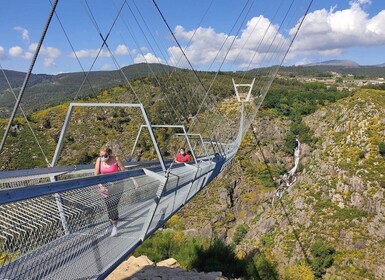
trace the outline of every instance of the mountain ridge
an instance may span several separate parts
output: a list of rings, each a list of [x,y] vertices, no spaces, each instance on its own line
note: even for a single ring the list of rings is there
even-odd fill
[[[353,67],[360,67],[361,65],[354,61],[350,60],[340,60],[334,59],[336,60],[330,60],[319,62],[302,65],[305,66],[336,66]]]
[[[127,84],[126,79],[132,81],[146,77],[152,78],[154,73],[156,76],[165,75],[173,71],[180,72],[192,73],[191,70],[179,68],[161,64],[149,64],[141,63],[123,67],[122,69],[110,71],[93,71],[87,74],[87,82],[85,79],[86,74],[81,72],[60,73],[55,75],[41,74],[32,74],[25,91],[21,104],[23,109],[27,113],[77,99],[94,96],[99,92],[104,89]],[[371,79],[385,76],[385,67],[380,66],[385,64],[381,64],[374,66],[362,66],[352,67],[337,65],[330,65],[338,60],[334,60],[321,65],[293,66],[281,66],[277,74],[284,76],[294,77],[298,76],[323,78],[328,77],[332,78],[336,74],[353,76],[362,79],[364,78]],[[3,70],[8,79],[7,81],[4,75],[0,75],[0,117],[9,117],[15,103],[15,98],[9,88],[8,80],[17,95],[25,78],[25,73],[11,70]],[[271,71],[271,67],[258,68],[244,72],[236,72],[252,77],[270,75]],[[230,74],[233,72],[222,72]]]

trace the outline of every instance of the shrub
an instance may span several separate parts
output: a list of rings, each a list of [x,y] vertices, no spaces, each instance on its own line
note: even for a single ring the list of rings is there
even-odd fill
[[[382,143],[379,143],[379,152],[381,155],[381,156],[385,157],[385,143],[384,142],[380,142]]]
[[[175,230],[184,230],[185,228],[184,224],[180,217],[176,214],[175,214],[166,222],[165,227],[166,228],[171,228]]]
[[[247,262],[237,259],[235,253],[232,246],[227,245],[222,241],[218,239],[214,239],[213,243],[208,247],[210,248],[204,249],[203,247],[197,248],[197,253],[196,258],[193,263],[193,267],[200,271],[208,272],[215,271],[221,271],[225,277],[238,278],[245,275]]]
[[[277,271],[276,266],[262,254],[258,251],[254,256],[254,258],[253,258],[256,269],[258,273],[258,277],[255,279],[268,280],[274,280],[279,279],[279,275]]]
[[[284,270],[283,279],[286,280],[299,280],[297,279],[306,280],[314,280],[314,275],[310,267],[305,264],[294,264],[296,265],[289,266]]]
[[[326,273],[326,269],[333,265],[334,259],[335,250],[332,246],[325,244],[321,241],[316,241],[311,247],[311,253],[313,257],[311,261],[311,263],[312,269],[316,278],[322,278],[322,276]]]
[[[244,238],[248,231],[248,229],[249,229],[247,225],[243,224],[244,225],[238,225],[236,229],[234,234],[233,239],[234,244],[238,245]]]
[[[334,214],[333,217],[340,220],[347,220],[345,219],[351,220],[355,218],[359,218],[366,217],[368,216],[368,212],[355,208],[337,208],[337,210]]]
[[[158,262],[171,257],[176,259],[184,268],[189,269],[193,267],[192,264],[196,258],[197,252],[197,248],[199,248],[205,244],[207,240],[196,238],[188,237],[181,231],[166,230],[162,231],[158,231],[151,237],[143,242],[143,244],[137,248],[134,254],[136,256],[145,255],[154,262]]]

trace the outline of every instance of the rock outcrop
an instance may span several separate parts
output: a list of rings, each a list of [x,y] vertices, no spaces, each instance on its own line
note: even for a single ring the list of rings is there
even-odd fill
[[[184,279],[192,279],[196,280],[200,279],[205,280],[223,280],[228,278],[223,278],[221,272],[213,272],[207,273],[192,271],[188,271],[181,269],[179,265],[176,260],[172,258],[165,260],[159,262],[155,264],[145,256],[136,257],[132,256],[125,261],[112,273],[105,279],[110,280],[121,280],[125,279],[138,280],[152,279],[156,280],[167,279],[179,280]]]
[[[271,204],[271,197],[275,192],[275,185],[270,183],[294,164],[292,158],[283,152],[284,135],[289,123],[277,117],[257,119],[254,125],[257,129],[259,141],[258,146],[250,135],[245,137],[237,159],[228,171],[184,208],[183,215],[186,223],[199,230],[200,226],[211,227],[215,236],[224,237],[228,243],[232,243],[237,227],[244,224],[248,225],[248,231],[243,240],[237,245],[238,249],[247,253],[257,249],[270,259],[281,273],[287,268],[299,261],[310,263],[312,256],[309,248],[318,240],[334,247],[337,252],[333,265],[328,269],[325,278],[342,279],[385,279],[384,263],[385,229],[385,159],[379,152],[379,144],[385,141],[384,117],[385,113],[385,92],[363,89],[353,95],[326,106],[306,117],[303,121],[312,129],[315,141],[303,145],[297,183],[286,191],[278,203]]]

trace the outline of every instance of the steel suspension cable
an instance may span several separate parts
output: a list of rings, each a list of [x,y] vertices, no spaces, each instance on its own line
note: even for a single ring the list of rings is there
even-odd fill
[[[124,0],[124,1],[119,10],[106,36],[105,37],[103,36],[95,18],[89,5],[88,4],[87,0],[85,0],[86,6],[86,10],[94,26],[103,42],[87,74],[87,76],[88,76],[96,62],[96,61],[100,54],[102,50],[103,46],[107,46],[107,40],[112,30],[115,25],[118,18],[123,9],[126,0]],[[131,84],[128,80],[124,74],[124,76],[130,88],[133,92],[135,96],[139,103],[141,103],[141,101],[135,90]],[[108,49],[111,55],[112,53],[111,51],[108,47]],[[81,86],[82,87],[84,83],[84,79],[83,82]],[[78,93],[81,90],[79,89]]]
[[[209,71],[213,65],[218,57],[220,53],[224,47],[227,41],[240,18],[246,8],[246,7],[250,0],[247,0],[247,1],[244,6],[235,22],[229,32],[215,56],[208,68]],[[237,33],[234,35],[234,39],[233,42],[238,34],[239,34],[240,29],[244,22],[254,2],[254,0],[253,1],[253,2],[249,8],[249,9],[244,18],[239,28]],[[217,76],[221,68],[221,67],[217,70],[217,71],[211,83],[211,86],[215,81]],[[225,59],[222,62],[221,66],[223,65],[223,62]],[[231,48],[232,44],[231,45],[229,49]],[[204,101],[203,99],[202,104]]]
[[[147,65],[155,79],[159,87],[161,84],[158,78],[150,65],[145,57],[145,56],[142,50],[139,45],[139,44],[134,35],[130,30],[128,27],[128,25],[124,19],[123,20],[123,21],[126,27],[134,41],[146,62]],[[142,33],[150,47],[154,53],[155,55],[155,52],[147,37],[144,32],[139,23],[132,10],[130,6],[126,3],[126,5],[129,9],[134,18]],[[183,116],[180,112],[176,110],[176,109],[172,104],[166,93],[166,92],[161,89],[161,90],[165,97],[167,101],[176,115],[177,119],[178,117],[179,122],[181,122],[181,117],[179,116]],[[164,69],[163,64],[158,60],[158,61],[164,71]]]
[[[34,131],[23,109],[21,105],[19,107],[26,122],[42,154],[47,164],[47,166],[50,166],[50,163]],[[10,90],[13,95],[17,101],[17,97],[13,89],[5,72],[1,64],[0,63],[0,67],[3,74]]]
[[[241,29],[255,2],[254,0],[250,5],[250,6],[245,14],[243,19],[240,25],[228,50],[223,60],[211,83],[208,91],[211,91],[210,90],[214,83],[232,47]],[[237,19],[229,32],[229,34],[231,34],[237,23],[240,19],[249,2],[250,1],[247,1],[244,6]],[[227,36],[209,67],[210,70],[212,66],[219,55],[225,44],[230,35],[227,35]],[[237,132],[232,131],[230,123],[229,130],[230,128],[230,132],[228,135],[228,139],[232,139],[237,133]],[[208,92],[206,92],[204,99],[207,97]],[[237,123],[235,122],[237,121],[233,120],[233,124]],[[203,104],[204,100],[201,104],[202,106]],[[207,122],[205,127],[207,127]],[[198,114],[196,114],[197,118]],[[196,117],[194,121],[197,119]]]
[[[2,151],[13,121],[17,112],[17,110],[19,106],[27,85],[33,69],[35,64],[43,42],[49,26],[55,10],[57,6],[59,0],[55,0],[54,4],[53,4],[48,18],[38,43],[34,54],[28,71],[25,78],[18,97],[15,104],[5,131],[4,135],[0,144],[0,154]]]
[[[216,73],[210,85],[208,90],[207,90],[203,99],[200,107],[198,110],[197,115],[198,115],[201,109],[203,104],[209,93],[219,73],[234,43],[240,31],[243,24],[246,19],[248,13],[247,13],[244,18],[237,31],[222,61],[219,68]],[[238,21],[241,15],[246,7],[246,4],[250,2],[248,1],[247,1],[242,11],[237,20]],[[225,43],[223,43],[221,47],[222,48],[223,47]],[[250,10],[252,6],[250,6],[249,10],[250,12]],[[226,39],[229,38],[229,34]],[[218,51],[217,56],[219,53]],[[234,24],[233,28],[235,26]]]
[[[178,46],[182,53],[192,70],[199,83],[205,92],[207,92],[207,90],[198,74],[197,73],[195,69],[192,65],[185,52],[181,46],[174,33],[171,29],[161,10],[160,9],[155,0],[152,0],[161,17],[166,25],[168,29]],[[226,124],[230,127],[231,127],[231,125],[228,121],[218,109],[217,109],[219,114],[222,115],[223,119],[226,120]],[[216,104],[214,103],[215,108],[216,108]],[[187,129],[188,131],[190,130],[188,129]]]
[[[267,93],[267,92],[271,85],[276,75],[280,65],[276,66],[278,67],[271,67],[268,72],[267,77],[270,77],[270,79],[266,81],[265,87],[264,88],[261,84],[261,92],[259,100],[258,98],[258,102],[256,105],[255,111],[251,114],[251,118],[247,120],[248,122],[246,126],[245,124],[245,128],[249,128],[248,127],[252,122],[262,103]],[[283,45],[285,44],[285,39],[284,41],[283,39],[281,44],[276,44],[274,49],[272,51],[272,46],[273,46],[278,35],[283,25],[286,20],[286,18],[290,11],[293,5],[294,1],[295,0],[293,0],[290,5],[276,32],[275,31],[274,37],[271,41],[270,45],[265,53],[263,61],[265,61],[269,60],[268,58],[269,53],[271,57],[270,59],[273,60],[274,53],[278,56],[280,52],[276,50],[278,49],[279,50],[280,48],[284,49]],[[262,81],[262,77],[260,78],[258,82],[258,88]],[[269,29],[271,25],[272,24],[269,24]],[[282,59],[281,63],[282,65],[283,61]],[[251,60],[250,65],[252,62]],[[254,55],[253,58],[254,60]]]
[[[133,2],[147,29],[154,41],[158,48],[160,50],[159,46],[152,33],[151,30],[147,24],[145,19],[143,18],[142,14],[136,4],[134,0]],[[177,60],[176,65],[175,63],[174,68],[170,73],[166,81],[164,84],[165,89],[166,88],[174,73],[176,73],[177,68],[175,68],[179,63],[183,56],[183,54],[181,54]],[[209,10],[212,6],[213,0],[211,0],[206,10],[201,18],[199,24],[198,22],[198,27],[199,27],[207,15]],[[193,33],[188,42],[185,48],[185,50],[187,49],[192,40],[195,36],[197,32],[198,28],[196,28]],[[189,104],[191,103],[189,102],[193,102],[194,106],[197,105],[195,100],[192,101],[193,98],[192,98],[186,102]],[[187,86],[189,84],[188,83],[183,74],[182,78],[185,82]],[[164,59],[168,65],[167,60],[165,57]],[[179,95],[177,95],[177,97],[180,101]],[[171,53],[170,54],[171,56],[175,56]],[[191,110],[190,108],[189,106],[189,110]],[[192,112],[190,111],[190,113],[194,113]],[[198,121],[200,122],[199,118]],[[196,91],[196,89],[193,90]]]
[[[82,64],[81,63],[79,58],[67,33],[63,25],[57,12],[55,10],[55,15],[63,32],[65,36],[75,57],[84,75],[84,77],[88,77],[87,76]],[[89,79],[87,78],[87,81],[90,86],[92,93],[94,94],[96,93]],[[77,95],[73,98],[74,101],[77,96]],[[50,1],[51,3],[51,0]]]
[[[220,66],[211,82],[208,90],[206,91],[199,108],[193,120],[193,122],[190,127],[192,128],[195,124],[195,120],[199,120],[198,117],[199,113],[202,109],[204,103],[207,97],[208,96],[210,97],[211,102],[214,102],[213,101],[209,95],[208,95],[224,63],[242,27],[251,9],[254,4],[254,0],[253,0],[244,16],[242,21],[235,35],[222,61]],[[239,15],[225,39],[209,67],[210,70],[212,66],[222,50],[230,36],[230,35],[244,12],[250,1],[251,0],[248,0],[243,7]],[[236,133],[237,132],[232,132],[231,123],[229,123],[230,134],[226,135],[231,139]],[[204,129],[208,126],[207,122],[204,128]]]
[[[191,43],[197,32],[199,26],[201,26],[201,25],[203,21],[207,15],[209,10],[211,7],[214,0],[211,0],[210,4],[209,5],[199,22],[197,26],[198,26],[197,28],[195,28],[193,33],[186,45],[185,49],[183,50],[187,51],[186,50],[189,46]],[[179,57],[176,64],[174,65],[175,67],[180,64],[179,63],[183,56],[183,52]],[[176,72],[174,71],[170,74],[170,79],[172,74],[172,73]],[[135,4],[135,1],[134,2]]]
[[[280,5],[278,5],[273,17],[272,18],[269,22],[268,26],[265,30],[263,35],[259,42],[257,47],[252,57],[251,58],[247,68],[245,69],[250,69],[253,62],[257,53],[263,42],[271,26],[273,21],[278,14],[278,12],[281,8],[284,0],[281,0]],[[242,82],[246,74],[245,72],[242,76],[241,81]],[[266,55],[265,56],[266,58]]]
[[[154,41],[159,50],[160,49],[151,31],[137,6],[136,5],[134,0],[133,2],[139,14],[147,29]],[[132,10],[128,5],[129,8],[136,22],[140,28],[146,40],[154,54],[156,53],[154,49],[148,39],[140,25]],[[171,78],[172,74],[177,70],[175,68],[174,71],[171,72],[166,81],[164,87],[166,87],[168,83],[168,82]],[[183,102],[179,96],[178,93],[176,96],[180,102],[182,105],[183,103]],[[186,85],[188,85],[188,83],[184,76],[182,76],[183,79]],[[170,66],[169,65],[166,58],[164,56],[163,58],[168,66]],[[157,59],[163,69],[163,65],[162,65],[157,56]],[[192,113],[190,107],[189,108],[190,113]],[[176,93],[176,89],[174,88],[173,89]],[[142,53],[143,57],[145,56]],[[165,94],[167,93],[165,92],[164,92]]]
[[[278,53],[276,54],[279,55],[279,53],[274,50],[271,52],[270,52],[271,48],[275,41],[283,25],[293,5],[294,1],[295,0],[292,0],[292,1],[287,11],[286,12],[284,17],[275,34],[273,40],[272,38],[271,43],[268,48],[268,49],[265,53],[264,60],[268,61],[267,57],[269,53]],[[270,75],[271,82],[275,77],[274,70],[273,66],[269,71],[267,76],[269,77]],[[264,98],[264,96],[260,101],[260,103],[262,103]],[[282,43],[282,47],[285,42],[284,40]],[[276,48],[276,50],[279,46],[277,43]],[[252,61],[249,63],[252,64]],[[271,25],[270,23],[269,28]],[[254,59],[254,55],[253,58],[251,59]],[[261,81],[262,80],[258,81],[261,82]]]
[[[300,22],[293,36],[287,49],[286,50],[284,55],[281,60],[279,65],[275,71],[274,74],[275,77],[280,67],[283,63],[286,58],[287,54],[288,54],[293,43],[298,34],[301,27],[306,17],[309,12],[311,6],[313,2],[313,0],[310,0],[310,1],[306,9],[305,13]],[[257,110],[254,111],[253,118],[257,114],[258,110],[261,105],[261,103],[259,103]],[[267,89],[264,93],[263,91],[263,96],[262,100],[263,100],[267,93]],[[269,88],[273,80],[271,79],[267,88]]]

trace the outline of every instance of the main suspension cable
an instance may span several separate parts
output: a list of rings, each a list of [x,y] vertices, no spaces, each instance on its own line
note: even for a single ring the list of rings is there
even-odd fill
[[[113,58],[113,55],[111,51],[107,46],[107,40],[111,32],[117,21],[126,1],[127,0],[124,0],[124,1],[119,10],[113,22],[108,31],[106,36],[103,36],[95,18],[89,5],[88,4],[87,0],[85,0],[86,6],[86,10],[94,26],[103,42],[88,72],[87,71],[87,76],[88,76],[96,62],[96,61],[99,56],[101,52],[103,47],[106,46],[110,53]],[[134,88],[125,75],[121,69],[121,73],[123,73],[124,78],[127,83],[134,94],[139,103],[141,103],[141,101]],[[84,83],[84,79],[83,82],[81,86],[82,87]]]
[[[155,0],[152,0],[161,17],[166,25],[166,26],[174,39],[182,53],[192,70],[200,85],[203,89],[206,93],[207,91],[207,90],[192,64],[188,58],[185,52],[181,46],[175,35],[164,16],[162,12],[158,6]],[[230,126],[230,124],[228,121],[218,109],[217,109],[219,114],[221,114],[226,121],[227,125]],[[214,106],[216,107],[216,105],[214,102]]]
[[[26,122],[42,154],[47,164],[47,166],[50,166],[50,163],[34,131],[23,109],[21,105],[19,107]],[[13,95],[17,101],[17,97],[13,89],[5,72],[1,64],[0,63],[0,67],[3,74],[10,90]]]
[[[54,4],[53,4],[48,18],[39,41],[38,43],[34,54],[28,71],[25,78],[18,97],[15,104],[8,123],[7,127],[6,127],[4,135],[0,144],[0,153],[2,152],[4,145],[8,135],[10,129],[16,114],[27,85],[33,69],[35,64],[43,42],[49,26],[55,10],[57,6],[59,0],[55,0]]]
[[[81,63],[79,58],[68,35],[68,34],[65,29],[57,12],[55,10],[55,15],[63,32],[65,36],[75,57],[83,73],[85,78],[86,78],[89,85],[93,94],[95,95],[96,93],[90,81],[87,76],[82,64]],[[73,100],[77,99],[78,93],[74,96]],[[51,0],[50,1],[51,3]]]

